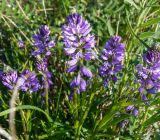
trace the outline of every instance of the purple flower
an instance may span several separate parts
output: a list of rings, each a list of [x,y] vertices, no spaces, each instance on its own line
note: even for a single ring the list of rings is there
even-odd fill
[[[62,28],[63,41],[65,46],[64,51],[65,49],[66,54],[78,59],[80,58],[84,58],[86,60],[95,59],[95,54],[92,48],[95,47],[95,36],[92,34],[90,34],[92,28],[88,22],[89,21],[84,20],[81,15],[80,15],[76,13],[75,14],[69,15],[67,18],[67,24],[63,25]]]
[[[88,21],[84,20],[81,15],[80,15],[76,13],[71,15],[70,14],[67,18],[67,20],[66,24],[62,26],[62,30],[63,42],[65,46],[64,49],[65,53],[71,57],[71,60],[67,61],[67,63],[68,67],[67,72],[74,72],[78,71],[79,74],[71,81],[70,86],[72,88],[70,96],[70,100],[75,90],[78,94],[85,91],[86,91],[87,83],[85,79],[84,81],[84,77],[87,78],[92,78],[93,74],[92,73],[88,68],[84,66],[82,61],[89,61],[96,58],[96,54],[93,49],[95,46],[95,37],[94,35],[90,33],[92,29],[90,23],[89,25]]]
[[[116,74],[121,71],[123,67],[122,63],[124,59],[125,51],[125,46],[122,42],[121,44],[121,37],[117,36],[112,36],[108,42],[106,44],[102,52],[101,58],[103,62],[100,68],[99,67],[99,72],[100,76],[105,78],[104,83],[103,85],[106,86],[110,80],[113,80],[115,83],[117,80]]]
[[[55,46],[55,44],[54,40],[50,40],[50,36],[48,35],[50,35],[50,31],[48,26],[46,25],[42,25],[39,29],[39,31],[33,36],[34,44],[34,45],[36,48],[32,53],[32,55],[36,56],[39,55],[43,54],[47,56],[49,56],[51,53],[50,49]]]
[[[139,113],[138,109],[135,108],[134,110],[133,108],[132,115],[136,117]]]
[[[147,67],[143,67],[145,66],[139,64],[137,67],[138,78],[141,86],[140,88],[140,92],[143,93],[144,90],[148,91],[148,93],[154,94],[160,91],[160,81],[159,83],[160,77],[160,63],[154,63],[154,64]]]
[[[87,68],[83,66],[82,66],[80,70],[82,75],[83,75],[89,78],[92,78],[93,75],[91,71]]]
[[[133,105],[130,105],[125,108],[125,109],[128,114],[132,113],[132,115],[136,117],[139,113],[138,109]]]
[[[49,88],[53,85],[52,78],[52,74],[48,71],[46,72],[45,73],[46,78]],[[43,84],[45,84],[45,80],[44,77],[42,78]]]
[[[37,78],[35,73],[28,70],[24,70],[21,75],[21,77],[25,79],[25,80],[24,84],[19,88],[23,91],[29,91],[31,93],[38,91],[41,87],[39,83],[39,82],[38,78]]]
[[[13,90],[15,85],[16,85],[17,80],[18,78],[17,71],[9,71],[11,72],[3,73],[1,76],[3,85],[10,89],[11,90]]]
[[[20,40],[19,39],[18,44],[20,48],[24,48],[25,46],[24,41]]]
[[[85,91],[86,89],[86,87],[87,85],[85,80],[81,78],[80,74],[78,74],[78,76],[71,81],[70,86],[72,89],[75,89],[76,93],[80,94],[80,93]]]
[[[148,64],[152,65],[152,64],[156,63],[160,63],[160,52],[157,51],[151,48],[152,49],[150,49],[145,53],[143,57],[145,62]]]
[[[39,72],[40,71],[44,72],[48,71],[48,63],[46,59],[42,60],[36,62],[36,66]]]
[[[43,73],[43,77],[42,80],[44,85],[45,83],[45,78],[46,78],[49,88],[52,84],[53,85],[52,79],[50,78],[52,78],[52,74],[48,71],[48,63],[46,59],[41,59],[43,60],[37,61],[36,66],[39,72]]]
[[[132,110],[134,107],[134,105],[130,105],[126,107],[125,110],[128,111]]]
[[[126,125],[126,121],[124,119],[122,122],[121,120],[120,127],[121,128],[123,129]]]

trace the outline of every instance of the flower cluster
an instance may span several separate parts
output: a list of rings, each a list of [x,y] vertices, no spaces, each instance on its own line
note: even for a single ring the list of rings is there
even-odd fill
[[[160,52],[157,51],[152,48],[150,49],[145,53],[143,58],[144,58],[145,63],[149,64],[147,65],[152,65],[156,63],[160,63]]]
[[[11,90],[13,90],[15,85],[16,85],[17,79],[18,78],[17,71],[11,71],[7,73],[3,73],[1,76],[3,85],[10,89]]]
[[[101,58],[103,62],[100,68],[99,67],[99,72],[100,76],[105,78],[105,80],[103,84],[105,87],[111,79],[112,80],[115,82],[117,81],[117,77],[116,74],[121,71],[123,67],[122,63],[124,59],[125,51],[125,46],[122,42],[121,44],[121,37],[117,36],[114,36],[109,39],[109,40],[106,44],[102,52],[102,54]]]
[[[19,83],[20,85],[19,89],[23,91],[29,91],[30,93],[38,91],[41,87],[35,73],[32,72],[28,70],[24,70],[19,77],[18,76],[17,71],[12,71],[5,73],[3,73],[2,77],[1,75],[3,85],[7,87],[8,89],[13,90],[16,85],[18,81],[18,78],[21,78],[24,79],[24,82],[20,81],[23,83]]]
[[[39,29],[39,31],[33,36],[34,44],[35,48],[36,46],[36,50],[33,51],[32,54],[33,55],[35,56],[43,54],[47,56],[49,56],[51,53],[50,49],[55,46],[55,44],[54,40],[51,40],[49,34],[50,36],[50,31],[47,25],[42,25]]]
[[[133,105],[130,105],[126,107],[125,110],[127,114],[132,114],[135,118],[139,113],[139,112],[137,108]],[[120,127],[123,128],[124,128],[128,122],[128,120],[123,120],[122,122],[121,120]]]
[[[46,59],[41,59],[43,60],[37,61],[36,66],[39,72],[40,72],[44,75],[43,78],[43,80],[42,78],[44,85],[45,83],[45,78],[44,77],[46,77],[49,88],[52,84],[53,86],[53,83],[51,79],[51,74],[48,70],[48,63]]]
[[[24,70],[21,74],[21,77],[25,78],[25,80],[24,84],[19,88],[23,91],[29,91],[31,93],[38,91],[41,87],[39,83],[39,82],[38,78],[37,78],[35,73],[28,70]]]
[[[132,113],[132,115],[136,117],[138,114],[139,113],[137,108],[133,105],[130,105],[125,108],[125,109],[127,113]]]
[[[46,58],[45,57],[45,56],[49,56],[51,53],[50,49],[55,46],[55,44],[54,40],[50,40],[50,31],[48,26],[47,25],[43,25],[39,28],[39,32],[33,36],[34,42],[34,44],[37,49],[38,50],[33,51],[32,53],[34,56],[41,55],[40,59],[41,59],[40,61],[38,60],[37,59],[36,66],[38,70],[42,75],[43,76],[42,81],[43,81],[43,85],[47,87],[47,88],[51,86],[52,85],[53,85],[51,78],[51,74],[48,70],[48,62]],[[45,81],[47,81],[47,84],[49,85],[46,85]]]
[[[81,15],[80,15],[76,13],[73,14],[68,16],[67,18],[67,22],[66,24],[62,26],[62,30],[63,40],[65,46],[64,49],[65,53],[71,57],[71,61],[70,59],[67,63],[69,68],[68,68],[67,72],[73,72],[77,71],[78,73],[78,75],[71,81],[70,85],[72,89],[72,90],[76,90],[77,94],[78,93],[86,91],[87,83],[87,81],[83,79],[86,78],[91,78],[93,75],[91,71],[86,67],[83,65],[83,61],[89,61],[96,58],[96,54],[93,50],[93,49],[95,46],[95,37],[94,35],[90,33],[92,28],[88,22],[89,21],[84,20]]]
[[[150,93],[154,94],[160,91],[160,81],[159,83],[160,79],[160,53],[155,50],[149,50],[144,56],[144,61],[146,62],[147,66],[144,66],[140,64],[138,65],[137,66],[138,77],[140,82],[141,87],[140,88],[140,93],[143,93],[144,89],[145,90],[149,93]]]

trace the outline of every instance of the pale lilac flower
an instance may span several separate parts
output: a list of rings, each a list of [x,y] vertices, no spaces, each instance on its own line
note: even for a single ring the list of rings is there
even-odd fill
[[[24,41],[20,40],[18,42],[19,48],[24,48],[25,46]]]
[[[84,66],[82,66],[80,70],[81,71],[81,75],[83,75],[89,78],[92,78],[93,74],[92,73],[89,69]]]
[[[134,108],[132,112],[132,114],[135,118],[139,113],[138,109]]]

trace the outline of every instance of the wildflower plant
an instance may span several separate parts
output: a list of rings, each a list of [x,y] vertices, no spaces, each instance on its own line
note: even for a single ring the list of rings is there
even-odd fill
[[[82,92],[86,91],[87,85],[87,81],[83,78],[92,78],[93,75],[89,68],[88,69],[85,65],[84,67],[84,61],[89,61],[96,58],[96,54],[93,49],[95,46],[95,35],[90,33],[92,28],[91,27],[91,26],[86,19],[85,21],[82,16],[76,13],[69,15],[67,18],[67,22],[64,26],[63,24],[62,28],[63,42],[65,46],[64,48],[65,54],[71,57],[71,58],[72,59],[67,62],[68,67],[67,72],[73,72],[77,74],[75,78],[71,81],[70,86],[72,88],[71,95],[71,97],[75,89],[76,91],[76,93],[79,94]]]
[[[159,139],[159,123],[160,119],[159,104],[160,100],[159,96],[160,88],[160,62],[159,35],[159,14],[158,10],[159,0],[143,0],[139,3],[138,1],[125,1],[125,3],[121,1],[114,2],[110,0],[107,3],[104,1],[58,1],[53,2],[44,0],[40,2],[30,1],[3,1],[1,5],[1,19],[0,24],[2,27],[0,30],[0,78],[1,82],[0,87],[0,138],[13,140],[22,139],[26,140],[33,139],[59,140],[63,139],[78,140],[125,139]]]

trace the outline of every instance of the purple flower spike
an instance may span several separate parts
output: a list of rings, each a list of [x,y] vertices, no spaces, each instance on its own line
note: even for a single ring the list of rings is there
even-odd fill
[[[21,75],[21,77],[25,79],[25,80],[24,84],[19,88],[23,91],[29,91],[31,93],[38,91],[41,87],[39,83],[38,78],[37,79],[36,74],[28,70],[24,70]]]
[[[33,55],[35,56],[43,54],[47,56],[49,56],[51,53],[50,49],[55,46],[55,44],[54,40],[50,40],[50,36],[48,35],[50,35],[50,31],[48,26],[46,25],[42,25],[39,29],[39,31],[33,36],[34,44],[35,48],[36,46],[36,50],[33,51],[32,54]]]
[[[159,83],[160,77],[160,63],[154,63],[154,64],[147,66],[149,67],[144,67],[144,66],[139,64],[137,67],[138,78],[141,86],[139,90],[140,90],[140,93],[142,93],[146,90],[148,93],[155,94],[160,91],[160,81]]]
[[[91,27],[88,21],[84,20],[81,15],[80,15],[76,13],[71,15],[70,14],[67,18],[67,21],[68,23],[62,26],[62,31],[63,39],[65,47],[64,49],[67,55],[69,55],[73,57],[79,58],[83,58],[86,60],[90,60],[95,58],[95,54],[92,48],[95,47],[95,36],[92,34],[90,34],[91,30]]]
[[[89,23],[87,22],[89,21],[84,20],[81,15],[80,15],[76,13],[75,14],[69,15],[67,18],[67,20],[68,24],[62,26],[62,33],[65,46],[69,49],[70,47],[71,51],[73,48],[77,48],[79,47],[89,49],[94,47],[95,45],[95,36],[91,34],[90,33],[92,28],[91,27]]]
[[[36,66],[39,72],[40,71],[44,72],[48,71],[48,63],[46,59],[39,61],[36,62]]]
[[[17,80],[18,78],[17,71],[9,71],[11,72],[3,73],[1,76],[3,85],[10,89],[11,90],[13,90],[15,85],[16,85]]]
[[[46,59],[42,59],[41,61],[37,61],[36,66],[39,72],[42,72],[46,77],[48,84],[49,88],[52,84],[53,85],[52,79],[52,75],[48,70],[48,63]],[[45,78],[43,77],[42,82],[43,80],[43,84],[45,84]]]
[[[65,53],[71,57],[71,61],[70,59],[67,63],[68,67],[67,72],[73,72],[78,71],[78,76],[71,81],[70,85],[72,89],[72,91],[76,91],[78,93],[86,91],[87,84],[83,77],[90,78],[92,78],[93,75],[91,71],[83,65],[82,60],[83,58],[83,61],[87,61],[94,60],[97,56],[93,49],[95,46],[95,37],[91,32],[92,29],[90,23],[89,25],[88,21],[84,20],[81,15],[80,15],[76,13],[68,16],[67,19],[66,24],[62,26],[62,30],[63,42],[65,47],[64,48]]]
[[[107,81],[106,79],[103,85],[106,86],[110,80],[113,80],[115,83],[117,80],[116,74],[120,72],[123,68],[122,61],[123,63],[125,52],[125,46],[122,42],[121,44],[121,37],[117,36],[112,36],[108,42],[106,44],[102,52],[101,58],[103,62],[100,68],[99,69],[99,73],[101,77],[106,77]]]
[[[145,53],[143,59],[144,57],[144,60],[146,63],[151,65],[155,63],[160,63],[160,52],[159,52],[155,50],[151,49]]]

